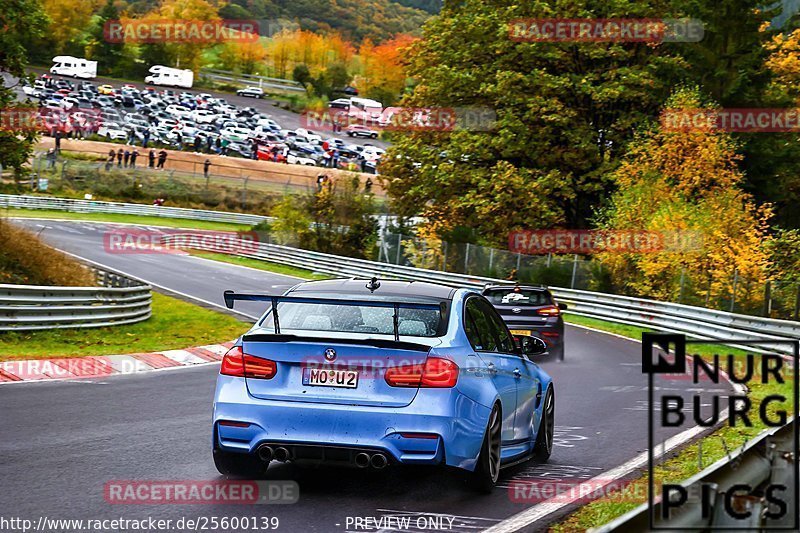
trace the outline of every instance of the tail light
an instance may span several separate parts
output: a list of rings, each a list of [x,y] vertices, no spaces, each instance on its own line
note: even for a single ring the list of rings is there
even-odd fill
[[[385,380],[390,386],[399,387],[444,388],[454,387],[457,381],[459,368],[455,363],[447,359],[435,358],[428,358],[424,364],[412,365],[405,365],[388,368],[385,373]]]
[[[242,377],[256,379],[270,379],[275,376],[277,369],[277,365],[274,361],[244,354],[240,346],[235,346],[228,351],[223,358],[219,374],[237,377]]]
[[[537,314],[541,316],[560,316],[560,309],[556,306],[548,306],[537,310]]]

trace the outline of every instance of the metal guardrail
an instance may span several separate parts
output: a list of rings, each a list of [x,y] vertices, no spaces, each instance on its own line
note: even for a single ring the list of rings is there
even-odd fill
[[[51,329],[101,327],[135,323],[148,319],[151,315],[151,289],[150,285],[122,274],[106,270],[94,269],[101,287],[70,287],[0,284],[0,331],[25,331]]]
[[[789,530],[798,524],[793,524],[796,511],[794,504],[796,496],[794,479],[797,474],[797,456],[798,450],[794,449],[794,431],[797,418],[783,427],[765,431],[729,456],[720,460],[681,484],[691,496],[680,507],[679,512],[674,512],[666,522],[657,521],[654,526],[662,530],[676,529],[702,531],[709,527],[722,531],[727,525],[733,529],[757,531],[773,528]],[[732,496],[731,506],[740,512],[749,511],[751,516],[742,520],[735,520],[726,512],[723,497],[734,485],[743,484],[758,490],[768,484],[783,485],[788,489],[781,492],[780,497],[788,505],[784,514],[771,520],[766,515],[768,504],[763,497],[742,493]],[[608,533],[614,531],[650,531],[650,516],[662,517],[662,502],[658,501],[650,510],[647,503],[598,528],[591,529],[589,533]],[[710,503],[714,509],[704,514],[702,500],[699,496],[703,485],[714,488],[715,498]]]
[[[207,78],[216,81],[223,81],[251,87],[269,88],[292,92],[305,93],[306,89],[299,83],[295,81],[278,78],[272,78],[258,75],[238,74],[233,72],[214,69],[203,69],[200,73],[201,77]]]
[[[7,195],[0,195],[0,208],[12,208],[50,210],[55,210],[80,213],[111,213],[168,218],[187,219],[240,224],[247,225],[254,225],[273,218],[260,215],[170,207],[141,204],[98,201],[50,197]]]
[[[800,323],[796,322],[756,317],[666,302],[586,291],[549,287],[554,296],[560,301],[570,305],[570,312],[578,315],[620,323],[646,327],[655,330],[682,333],[693,339],[734,339],[738,340],[755,339],[800,339]],[[508,282],[503,280],[430,270],[339,256],[273,244],[259,243],[256,251],[238,252],[240,256],[341,276],[372,276],[428,281],[456,287],[481,287],[485,284]],[[768,350],[789,355],[792,351],[784,345],[765,345]],[[165,236],[165,244],[179,236]],[[748,350],[755,352],[766,351],[749,346]],[[244,250],[252,250],[252,243],[248,243]]]

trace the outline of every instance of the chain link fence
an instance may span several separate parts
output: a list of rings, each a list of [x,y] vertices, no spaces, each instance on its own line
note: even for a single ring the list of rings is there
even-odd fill
[[[453,243],[443,242],[432,248],[425,241],[406,234],[383,232],[379,243],[377,260],[382,262],[484,277],[513,280],[527,283],[616,294],[621,294],[615,288],[609,271],[601,262],[578,255],[529,255],[467,243]],[[718,280],[714,283],[710,277],[700,278],[689,276],[685,271],[668,282],[672,288],[672,302],[749,315],[798,320],[800,313],[800,282],[787,280],[755,281],[741,277],[733,268],[729,279],[720,289]],[[624,294],[630,296],[642,295]]]

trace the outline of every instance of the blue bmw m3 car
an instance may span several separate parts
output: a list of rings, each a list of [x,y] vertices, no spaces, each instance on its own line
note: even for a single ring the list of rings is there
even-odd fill
[[[444,465],[464,470],[472,486],[481,491],[491,491],[502,468],[532,458],[542,461],[549,459],[553,444],[555,396],[552,380],[534,361],[547,347],[536,337],[513,337],[494,307],[478,291],[419,282],[381,281],[374,278],[304,282],[279,295],[224,293],[229,308],[239,299],[269,302],[267,311],[224,357],[217,383],[213,408],[213,457],[220,474],[250,477],[264,472],[271,461],[319,464],[328,463],[378,469],[391,465]]]

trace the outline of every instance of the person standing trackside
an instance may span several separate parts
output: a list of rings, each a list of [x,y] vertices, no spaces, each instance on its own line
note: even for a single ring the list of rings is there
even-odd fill
[[[149,168],[153,169],[155,165],[155,161],[156,155],[155,149],[151,148],[149,153],[148,156],[149,164]]]
[[[209,169],[211,165],[211,161],[207,158],[204,162],[203,167],[204,165],[204,176],[207,180],[209,176]]]
[[[124,157],[123,159],[125,168],[128,168],[131,153],[129,149],[126,148],[124,153]]]
[[[139,155],[139,154],[138,150],[134,147],[131,152],[130,159],[130,168],[136,168],[136,161]]]
[[[56,129],[54,136],[55,140],[55,148],[56,154],[60,154],[61,148],[61,139],[62,135],[60,129]]]
[[[117,152],[117,157],[118,167],[122,167],[122,163],[124,156],[124,152],[122,148],[119,148]]]
[[[167,157],[167,152],[163,149],[161,149],[158,154],[158,161],[157,168],[161,170],[163,170]]]

